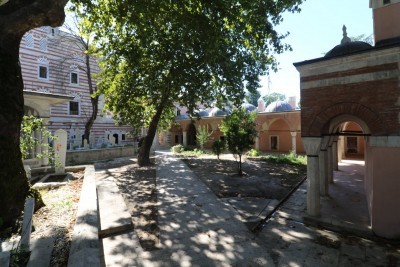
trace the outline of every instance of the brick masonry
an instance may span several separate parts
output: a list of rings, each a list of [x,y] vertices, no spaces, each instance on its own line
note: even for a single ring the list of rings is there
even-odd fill
[[[387,52],[380,60],[381,51],[373,51],[362,55],[350,56],[337,59],[323,60],[300,67],[301,79],[301,104],[302,108],[301,119],[302,136],[319,136],[332,133],[332,120],[338,117],[340,123],[352,118],[360,120],[367,126],[363,131],[375,136],[388,135],[400,135],[400,125],[399,121],[400,107],[399,68],[398,49],[395,48],[396,56],[391,57],[392,62],[388,62]],[[363,60],[369,64],[365,66],[357,62]],[[360,66],[352,69],[348,65]],[[315,76],[312,72],[315,67]],[[372,66],[370,62],[376,62]],[[335,65],[334,69],[329,67]],[[344,118],[340,122],[340,117]]]

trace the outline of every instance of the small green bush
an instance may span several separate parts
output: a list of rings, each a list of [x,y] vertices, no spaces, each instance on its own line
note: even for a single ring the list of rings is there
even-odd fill
[[[177,153],[181,153],[181,152],[185,151],[185,147],[181,144],[178,144],[172,147],[171,148],[171,152],[174,152],[178,149]]]
[[[261,154],[259,150],[253,149],[252,149],[246,153],[247,155],[253,157],[257,157],[261,155],[259,154]]]
[[[226,148],[226,142],[223,140],[217,140],[213,143],[212,148],[212,150],[215,155],[216,153],[218,160],[221,153],[222,154]]]

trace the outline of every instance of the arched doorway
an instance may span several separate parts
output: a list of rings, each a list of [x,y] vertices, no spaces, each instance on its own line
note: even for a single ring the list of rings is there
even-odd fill
[[[365,161],[366,152],[365,139],[370,135],[368,126],[361,119],[351,116],[341,115],[331,120],[329,124],[329,135],[324,136],[324,139],[321,145],[320,158],[320,191],[322,196],[328,196],[330,197],[321,199],[321,217],[348,223],[356,225],[361,229],[369,231],[371,223],[368,207],[368,199],[371,197],[365,189],[367,185],[365,177],[366,164]]]
[[[115,143],[116,144],[120,143],[119,142],[119,137],[117,133],[114,133],[113,135]]]
[[[187,146],[191,147],[195,147],[197,143],[196,140],[196,128],[194,124],[192,123],[188,126],[187,137]]]

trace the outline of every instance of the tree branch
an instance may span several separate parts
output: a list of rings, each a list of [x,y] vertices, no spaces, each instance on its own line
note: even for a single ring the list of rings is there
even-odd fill
[[[11,0],[0,7],[0,33],[3,35],[22,37],[26,32],[34,28],[47,25],[50,26],[57,26],[61,25],[65,18],[64,8],[68,0],[15,0]]]

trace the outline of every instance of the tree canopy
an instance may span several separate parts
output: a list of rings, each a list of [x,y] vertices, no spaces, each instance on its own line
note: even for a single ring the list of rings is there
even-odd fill
[[[258,105],[258,100],[261,96],[261,95],[258,90],[253,91],[255,92],[247,92],[246,95],[245,100],[246,98],[247,102],[257,107]]]
[[[262,97],[265,102],[265,106],[267,106],[273,102],[276,101],[280,100],[283,101],[287,98],[286,97],[284,94],[273,92],[275,93],[268,94]]]
[[[155,1],[149,0],[145,1],[123,0],[119,1],[100,0],[96,1],[81,1],[77,8],[86,14],[86,24],[95,30],[95,42],[103,52],[102,59],[103,74],[100,89],[106,94],[107,108],[117,114],[122,123],[148,127],[148,134],[139,153],[138,162],[142,165],[149,164],[148,153],[159,122],[167,122],[173,118],[173,107],[175,102],[187,107],[190,114],[194,114],[198,103],[215,103],[220,106],[229,100],[238,106],[245,95],[245,91],[254,92],[259,86],[259,76],[265,74],[272,69],[276,69],[275,53],[281,53],[290,47],[282,42],[286,34],[280,34],[273,28],[282,21],[281,14],[285,11],[298,12],[301,0],[270,1],[266,0],[238,1],[226,0],[215,1],[197,0]]]

